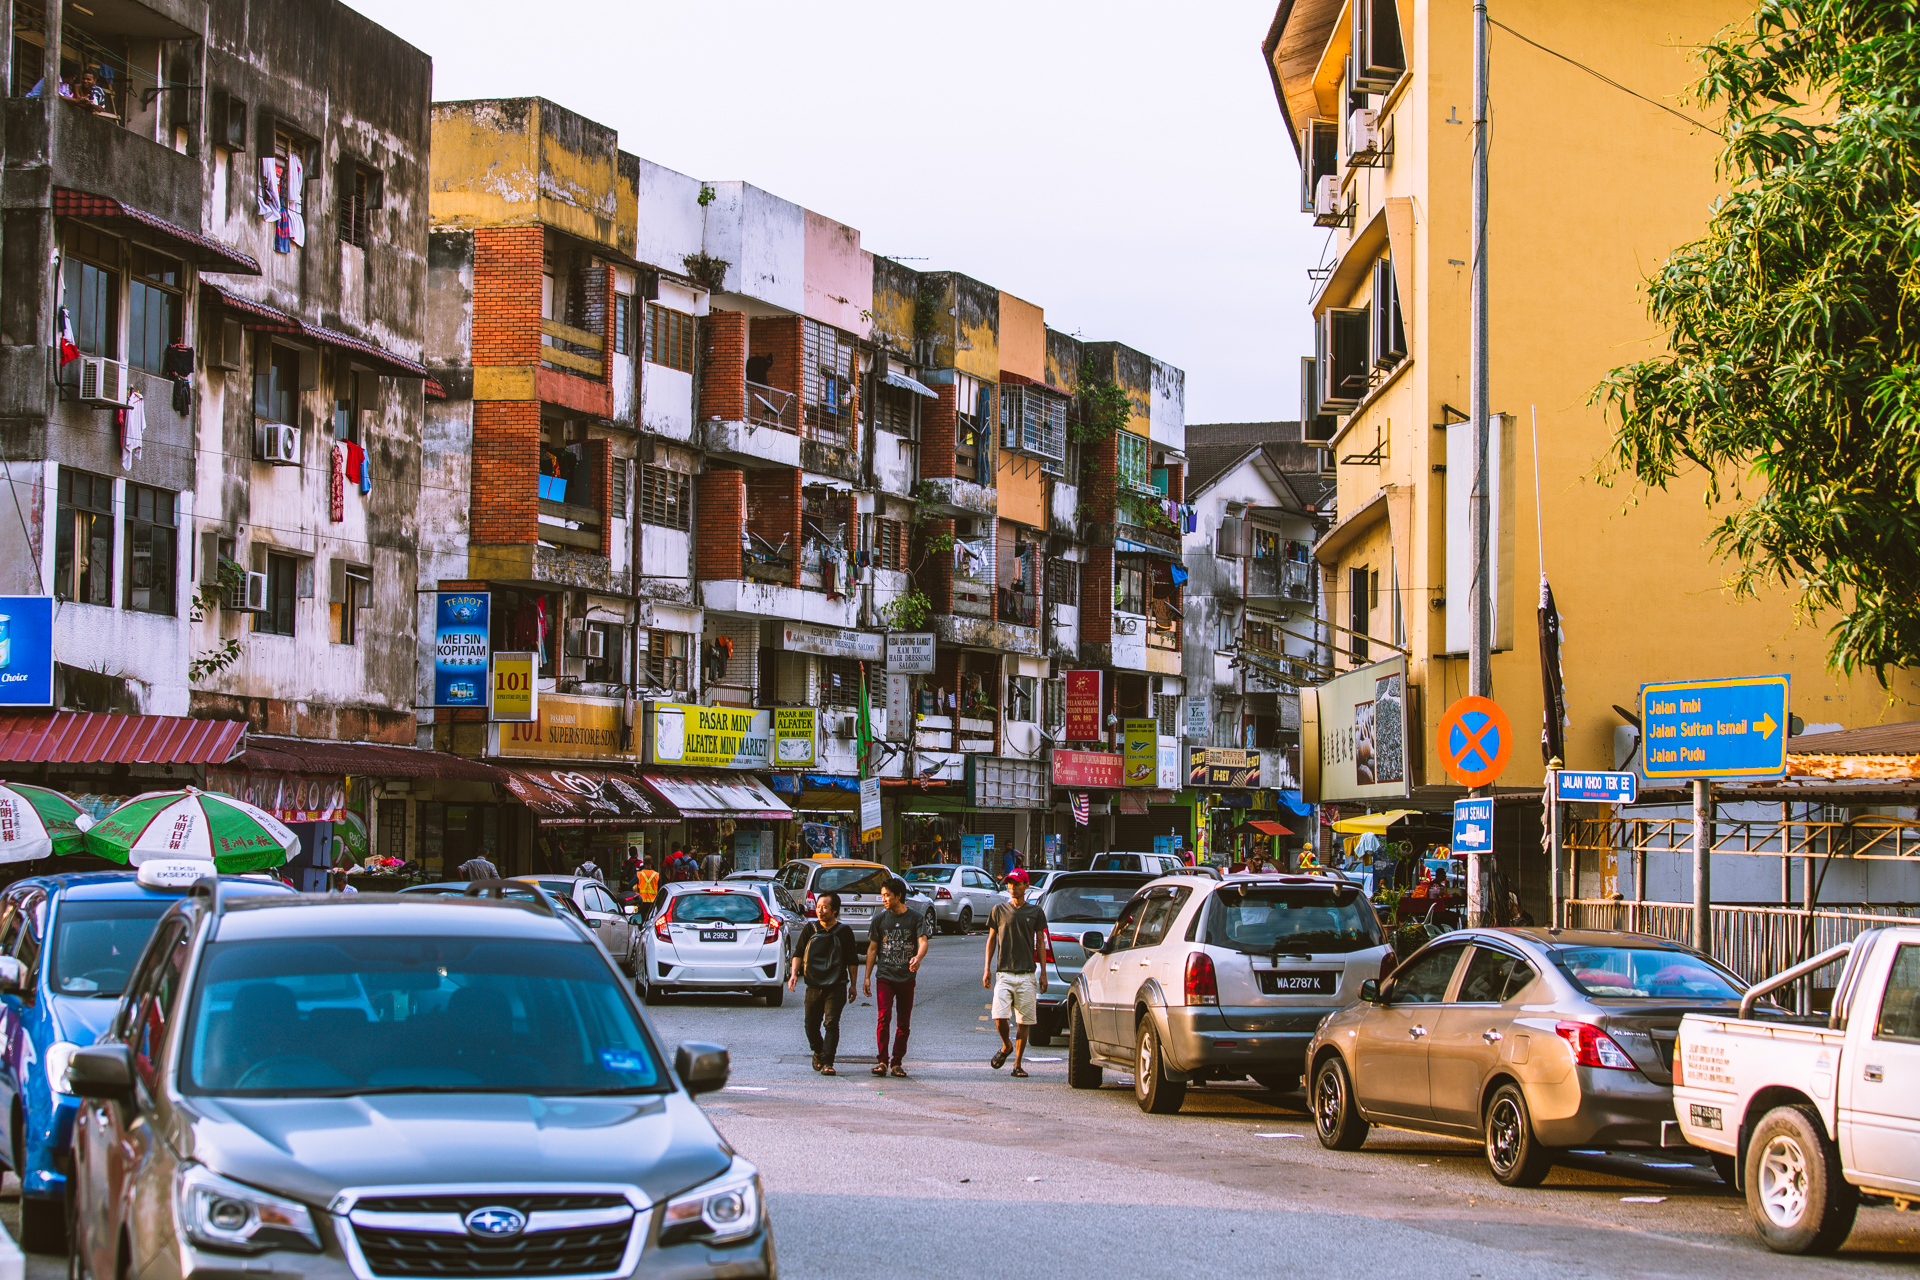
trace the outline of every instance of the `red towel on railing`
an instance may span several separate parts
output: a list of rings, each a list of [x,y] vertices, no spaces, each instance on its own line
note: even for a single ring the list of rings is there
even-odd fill
[[[357,485],[361,482],[365,460],[365,453],[361,446],[350,441],[345,443],[346,455],[346,479]]]

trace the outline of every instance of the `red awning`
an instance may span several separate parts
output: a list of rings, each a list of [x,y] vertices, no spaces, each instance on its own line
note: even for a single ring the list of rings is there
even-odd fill
[[[118,230],[139,229],[158,234],[187,260],[201,270],[232,274],[261,275],[261,267],[256,259],[203,234],[168,222],[155,215],[128,206],[112,198],[56,187],[53,192],[53,213],[62,217],[84,217]]]
[[[252,735],[247,738],[246,749],[230,763],[233,768],[268,773],[341,777],[422,778],[507,784],[505,772],[485,763],[447,753],[400,746]]]
[[[507,789],[534,812],[539,823],[548,826],[586,825],[623,827],[670,824],[680,817],[672,807],[640,786],[637,777],[603,770],[580,768],[543,769],[503,768],[498,770]]]
[[[1250,820],[1242,824],[1242,829],[1248,829],[1254,832],[1270,836],[1282,836],[1292,834],[1287,828],[1279,823],[1266,820]]]
[[[203,288],[229,309],[249,318],[243,321],[243,327],[253,330],[291,334],[322,344],[354,352],[381,366],[382,371],[392,376],[427,379],[430,375],[425,366],[366,340],[340,331],[309,323],[264,303],[248,299],[212,284],[204,284]]]
[[[242,749],[247,727],[244,722],[166,716],[63,712],[50,714],[0,714],[0,761],[32,763],[226,764]]]

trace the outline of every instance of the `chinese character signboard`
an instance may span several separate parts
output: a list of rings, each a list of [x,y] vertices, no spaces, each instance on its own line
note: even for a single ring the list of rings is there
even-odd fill
[[[439,592],[436,599],[434,678],[434,706],[439,707],[484,707],[488,705],[488,677],[490,592]]]
[[[774,766],[807,768],[815,766],[816,721],[817,713],[813,707],[801,708],[777,708],[773,710]]]
[[[1131,787],[1151,787],[1155,785],[1157,772],[1157,722],[1151,719],[1129,719],[1124,722],[1124,745],[1123,750],[1125,777],[1125,785]]]
[[[1102,673],[1098,670],[1076,670],[1065,673],[1064,701],[1065,705],[1065,737],[1067,741],[1101,741],[1105,737],[1102,719]]]
[[[770,710],[653,703],[650,710],[651,732],[646,759],[653,764],[760,769],[769,767],[773,714]]]
[[[536,718],[537,694],[537,654],[532,652],[501,652],[493,653],[491,661],[491,720],[507,722],[533,722]]]
[[[1302,791],[1307,802],[1322,803],[1407,797],[1419,762],[1411,754],[1420,742],[1416,707],[1405,679],[1405,658],[1397,657],[1343,674],[1318,687],[1301,689]]]
[[[52,705],[54,664],[52,636],[53,601],[50,597],[36,596],[0,596],[0,706],[27,707],[47,707]]]
[[[891,633],[886,636],[886,668],[889,673],[901,675],[916,674],[930,674],[934,671],[935,633]]]
[[[883,653],[881,634],[805,623],[786,623],[782,625],[783,647],[786,651],[808,653],[827,657],[879,662]]]
[[[1069,750],[1057,748],[1052,751],[1052,782],[1054,786],[1116,788],[1123,786],[1123,757],[1117,753]]]

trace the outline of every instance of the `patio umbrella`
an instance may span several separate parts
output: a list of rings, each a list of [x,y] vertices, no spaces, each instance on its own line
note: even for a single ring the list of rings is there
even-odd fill
[[[218,872],[234,874],[266,869],[284,864],[298,849],[298,836],[269,813],[233,797],[189,787],[182,790],[151,792],[128,801],[85,833],[86,848],[103,858],[136,866],[152,858],[210,860]]]
[[[71,799],[58,791],[25,783],[0,784],[0,863],[35,860],[54,854],[76,853],[84,850],[84,833],[94,820]]]

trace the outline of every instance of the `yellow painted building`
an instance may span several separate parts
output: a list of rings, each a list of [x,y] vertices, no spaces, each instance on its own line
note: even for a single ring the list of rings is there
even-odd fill
[[[1826,620],[1797,626],[1787,594],[1739,602],[1722,586],[1731,570],[1712,556],[1699,476],[1683,477],[1670,493],[1641,496],[1596,482],[1612,430],[1588,396],[1608,370],[1664,348],[1645,310],[1644,282],[1674,248],[1702,234],[1719,185],[1716,135],[1653,104],[1699,116],[1683,95],[1700,71],[1692,50],[1751,11],[1745,0],[1508,0],[1494,16],[1525,39],[1573,58],[1652,101],[1636,97],[1496,26],[1492,31],[1489,267],[1491,401],[1500,418],[1494,695],[1514,721],[1517,742],[1500,786],[1539,785],[1542,700],[1536,625],[1542,554],[1564,622],[1569,766],[1614,768],[1617,706],[1634,709],[1642,682],[1790,672],[1793,710],[1810,727],[1912,719],[1915,681],[1838,680],[1825,669]],[[1330,620],[1368,635],[1368,662],[1405,649],[1426,749],[1420,785],[1447,782],[1430,743],[1440,712],[1467,691],[1464,491],[1471,482],[1471,431],[1446,430],[1469,409],[1472,15],[1468,0],[1282,0],[1264,49],[1302,167],[1302,203],[1330,233],[1331,272],[1316,288],[1315,404],[1337,465],[1339,521],[1318,546]],[[1355,665],[1352,637],[1335,632],[1342,667]]]

